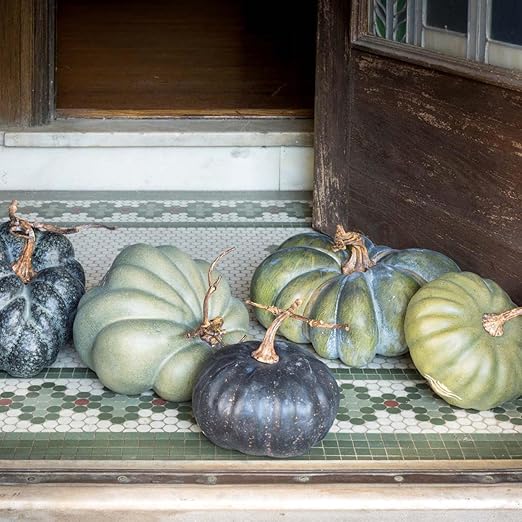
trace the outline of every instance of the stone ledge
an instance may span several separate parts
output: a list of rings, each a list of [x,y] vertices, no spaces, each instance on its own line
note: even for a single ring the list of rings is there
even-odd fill
[[[293,147],[311,147],[313,143],[313,119],[213,119],[125,120],[102,120],[68,119],[55,121],[48,125],[27,129],[9,129],[4,131],[3,141],[4,147],[30,147],[53,148],[93,147],[274,147],[280,146]]]

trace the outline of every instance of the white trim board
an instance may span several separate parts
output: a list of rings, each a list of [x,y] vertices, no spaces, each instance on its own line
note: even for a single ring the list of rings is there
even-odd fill
[[[261,146],[131,146],[35,147],[23,146],[0,146],[0,190],[191,190],[195,191],[272,190],[311,190],[313,174],[313,147]]]

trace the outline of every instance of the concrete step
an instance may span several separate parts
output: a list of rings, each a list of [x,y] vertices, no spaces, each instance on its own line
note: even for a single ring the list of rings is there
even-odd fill
[[[0,132],[0,190],[265,190],[311,190],[313,174],[313,121],[294,119],[227,120],[213,119],[169,120],[56,120],[47,126],[28,129],[7,129]]]

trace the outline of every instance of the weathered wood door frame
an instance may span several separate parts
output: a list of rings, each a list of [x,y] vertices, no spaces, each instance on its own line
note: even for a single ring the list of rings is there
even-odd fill
[[[367,0],[347,0],[320,0],[316,90],[315,137],[314,227],[331,234],[337,223],[364,231],[377,242],[400,248],[417,246],[439,250],[453,257],[463,268],[493,279],[503,286],[516,302],[522,302],[522,215],[522,74],[512,70],[450,58],[420,48],[388,41],[368,34]]]
[[[344,204],[349,194],[349,185],[337,174],[347,170],[349,162],[350,122],[350,96],[346,93],[350,87],[349,66],[351,50],[351,38],[352,6],[350,0],[318,0],[318,17],[315,94],[314,125],[315,130],[314,139],[315,168],[313,221],[314,227],[329,233],[334,233],[333,222],[345,223]]]
[[[55,0],[0,0],[0,125],[19,126],[29,126],[45,124],[52,118],[54,107],[54,62]]]

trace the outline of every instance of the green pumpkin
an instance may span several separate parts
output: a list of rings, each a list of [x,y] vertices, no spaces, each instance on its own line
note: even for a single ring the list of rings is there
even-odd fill
[[[436,393],[451,405],[479,410],[488,410],[522,394],[522,319],[515,311],[496,318],[495,314],[502,314],[516,307],[507,294],[494,282],[472,273],[463,272],[445,275],[421,288],[410,301],[405,320],[406,338],[414,364]],[[509,316],[513,317],[502,326],[502,322]],[[484,314],[493,314],[488,318]]]
[[[286,322],[280,329],[280,334],[297,343],[310,342],[321,357],[332,359],[338,358],[349,366],[362,366],[368,364],[376,354],[394,356],[408,352],[403,330],[403,321],[408,302],[421,285],[449,271],[459,271],[458,267],[452,260],[438,252],[421,249],[394,250],[388,247],[377,246],[360,234],[344,231],[340,226],[334,239],[317,232],[296,235],[285,242],[256,269],[251,284],[251,299],[258,303],[286,309],[297,299],[303,300],[298,313],[330,323],[349,324],[350,331],[315,329],[298,322]],[[271,314],[262,310],[256,310],[257,319],[266,327],[272,322]]]
[[[143,243],[126,247],[116,258],[100,286],[89,291],[80,301],[73,329],[75,346],[83,362],[96,373],[106,387],[118,393],[139,394],[152,388],[160,397],[172,401],[190,401],[193,385],[201,368],[213,350],[209,344],[199,336],[188,337],[187,333],[196,331],[203,321],[203,303],[208,290],[208,278],[209,262],[194,260],[175,246],[154,247]],[[248,327],[248,313],[241,301],[232,297],[228,283],[223,278],[210,298],[208,318],[222,318],[224,334],[222,340],[224,344],[238,343],[245,335]]]

